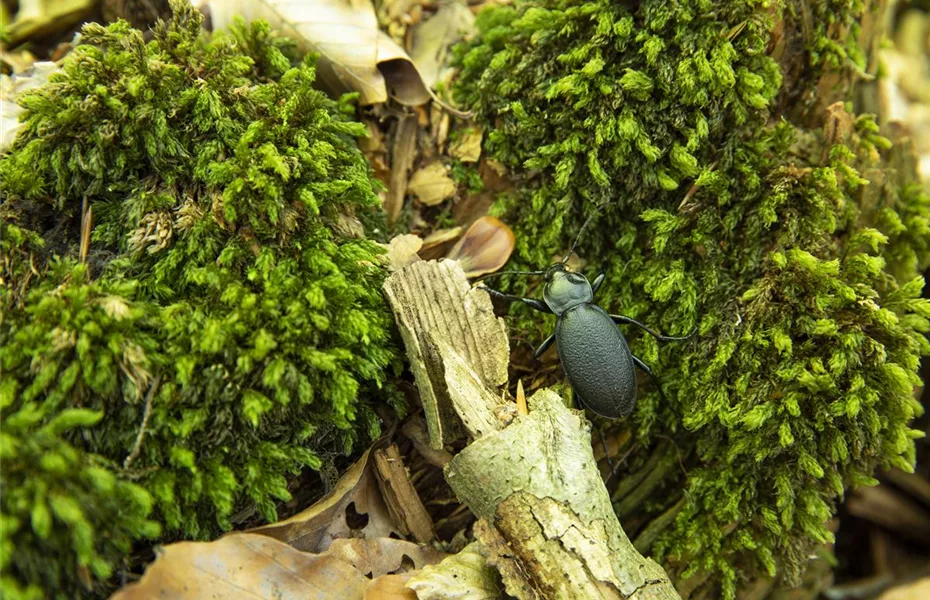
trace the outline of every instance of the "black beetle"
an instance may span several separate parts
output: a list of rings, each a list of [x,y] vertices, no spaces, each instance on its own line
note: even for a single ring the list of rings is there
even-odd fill
[[[580,402],[598,415],[609,418],[623,418],[631,413],[636,403],[637,391],[634,364],[651,377],[664,399],[660,383],[648,366],[632,353],[617,325],[623,323],[637,326],[661,341],[681,341],[691,338],[697,330],[684,337],[663,336],[631,318],[621,315],[612,315],[594,303],[594,295],[605,279],[605,273],[599,274],[592,284],[581,274],[567,270],[565,266],[578,240],[562,262],[553,264],[544,271],[514,272],[500,272],[492,275],[517,274],[544,275],[546,281],[542,300],[506,294],[484,286],[492,296],[509,301],[519,301],[540,312],[555,314],[557,318],[555,333],[546,338],[535,351],[535,357],[539,357],[555,342],[565,374]]]

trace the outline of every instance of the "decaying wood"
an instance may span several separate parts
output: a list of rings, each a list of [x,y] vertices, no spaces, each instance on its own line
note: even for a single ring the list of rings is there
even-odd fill
[[[507,593],[521,599],[563,598],[676,599],[680,598],[660,565],[638,553],[620,526],[595,462],[590,441],[590,425],[579,411],[568,409],[556,393],[544,389],[529,399],[529,414],[518,414],[516,404],[503,401],[497,388],[505,381],[509,354],[503,322],[493,317],[487,292],[471,288],[457,264],[426,261],[414,264],[391,276],[384,286],[405,341],[424,406],[432,443],[450,440],[449,430],[462,426],[474,441],[444,466],[445,477],[459,498],[480,519],[474,528],[478,546],[473,547],[500,573]]]
[[[484,541],[501,550],[496,555],[508,593],[519,598],[678,598],[662,567],[637,552],[617,521],[606,489],[596,466],[590,442],[590,425],[579,412],[566,408],[559,395],[544,389],[529,399],[529,414],[499,432],[479,439],[456,456],[444,470],[451,487],[467,506],[496,531],[487,533]]]
[[[496,389],[507,381],[507,365],[509,358],[509,344],[503,320],[494,316],[489,296],[482,290],[472,289],[459,266],[453,262],[420,261],[390,275],[383,288],[394,312],[407,352],[423,406],[432,447],[438,449],[461,437],[461,422],[452,407],[445,375],[446,367],[437,353],[437,343],[444,344],[464,360],[486,390],[496,398]]]
[[[373,454],[375,469],[381,491],[388,509],[395,523],[405,529],[403,535],[412,535],[419,543],[427,543],[436,536],[431,519],[411,482],[402,457],[396,445],[392,444],[385,449],[375,450]]]
[[[479,377],[465,360],[448,344],[430,335],[428,343],[431,349],[431,354],[437,358],[438,375],[442,377],[445,384],[444,388],[454,410],[471,439],[476,439],[499,430],[511,422],[517,411],[515,404],[504,400],[502,396],[493,393],[483,385]]]

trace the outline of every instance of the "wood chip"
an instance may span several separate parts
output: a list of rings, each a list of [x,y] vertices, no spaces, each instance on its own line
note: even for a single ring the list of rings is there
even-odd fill
[[[384,290],[396,318],[407,352],[423,405],[432,447],[438,449],[459,438],[461,424],[453,409],[441,376],[431,380],[431,374],[441,374],[440,362],[427,336],[444,341],[469,364],[482,382],[493,390],[506,382],[509,359],[509,342],[504,321],[494,315],[489,296],[484,290],[472,289],[458,264],[454,262],[420,261],[391,275],[385,283]]]
[[[518,414],[523,415],[528,415],[528,409],[524,389],[521,378],[517,383],[517,387],[516,400],[517,410]]]
[[[374,451],[374,463],[382,495],[395,523],[407,529],[402,533],[413,536],[419,543],[425,543],[435,539],[435,533],[433,523],[411,481],[397,446],[392,444],[385,449]]]

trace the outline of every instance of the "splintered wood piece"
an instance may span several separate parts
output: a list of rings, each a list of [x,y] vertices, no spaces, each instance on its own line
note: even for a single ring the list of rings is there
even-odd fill
[[[491,392],[480,380],[464,359],[460,356],[447,344],[429,334],[428,342],[434,355],[438,357],[441,371],[441,379],[434,377],[434,381],[441,380],[452,406],[469,436],[474,439],[501,429],[511,421],[516,412],[516,406],[512,403],[506,402],[502,397]]]
[[[381,492],[393,521],[407,531],[401,532],[407,535],[413,535],[417,542],[424,543],[431,541],[435,536],[433,523],[411,481],[401,455],[396,445],[392,444],[383,450],[379,449],[374,452],[374,462]]]
[[[423,405],[432,447],[437,449],[460,438],[462,426],[449,398],[442,360],[437,353],[435,340],[441,340],[468,364],[481,383],[490,390],[495,390],[507,381],[507,367],[509,360],[509,345],[504,321],[494,316],[489,296],[484,290],[472,289],[459,265],[454,262],[421,261],[410,265],[391,275],[385,283],[384,290],[397,321]]]
[[[498,547],[496,566],[501,571],[508,593],[520,598],[612,598],[679,598],[667,576],[657,563],[639,554],[621,528],[612,509],[610,498],[596,467],[590,442],[590,424],[576,412],[565,407],[559,395],[544,389],[529,399],[530,411],[500,431],[481,437],[452,459],[444,471],[448,482],[461,500],[494,531],[487,531],[483,543],[492,555]]]

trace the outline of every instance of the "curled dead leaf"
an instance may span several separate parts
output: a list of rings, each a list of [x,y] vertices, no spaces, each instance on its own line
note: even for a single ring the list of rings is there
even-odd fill
[[[65,32],[79,23],[94,10],[98,0],[35,0],[27,1],[21,0],[12,21],[3,23],[5,36],[5,43],[15,47],[25,41],[47,36],[51,36]]]
[[[283,34],[295,40],[301,49],[318,54],[317,72],[319,80],[332,95],[358,91],[360,104],[368,105],[386,102],[390,95],[403,105],[416,106],[427,102],[431,96],[412,60],[391,38],[379,30],[376,14],[370,0],[226,0],[209,2],[212,23],[215,28],[227,27],[236,15],[243,16],[247,21],[266,20]]]
[[[445,257],[455,242],[461,237],[465,230],[464,227],[456,226],[457,227],[439,229],[432,231],[429,235],[424,238],[423,245],[419,253],[420,257],[424,260],[437,260]]]
[[[515,242],[515,237],[511,229],[497,218],[486,216],[475,221],[451,250],[446,258],[460,263],[467,277],[474,277],[496,271],[506,264],[514,248]]]
[[[246,533],[234,533],[212,542],[181,542],[160,548],[158,558],[147,569],[141,580],[118,591],[110,600],[149,600],[153,598],[170,598],[176,600],[229,600],[245,598],[268,599],[328,598],[361,599],[370,581],[349,563],[330,555],[315,555],[299,551],[282,542],[266,536]]]
[[[362,600],[366,598],[417,598],[403,586],[414,570],[438,563],[448,555],[428,547],[392,538],[336,540],[326,552],[319,554],[302,552],[280,541],[263,535],[248,533],[232,533],[212,542],[181,542],[160,548],[155,562],[149,566],[141,580],[118,591],[110,600],[147,600],[151,598],[170,598],[174,600],[216,600],[248,598],[269,599],[338,598],[342,600]]]
[[[370,459],[372,449],[380,447],[382,443],[377,441],[342,477],[331,492],[311,507],[285,520],[249,530],[249,532],[262,534],[278,539],[300,550],[315,552],[325,551],[337,539],[353,537],[379,538],[401,533],[393,523],[389,512],[381,495]],[[355,520],[362,521],[359,527]]]
[[[421,22],[414,27],[411,55],[427,85],[434,89],[440,78],[440,72],[446,64],[450,47],[469,33],[474,31],[475,18],[464,2],[450,2],[440,6],[439,10],[429,19]]]

